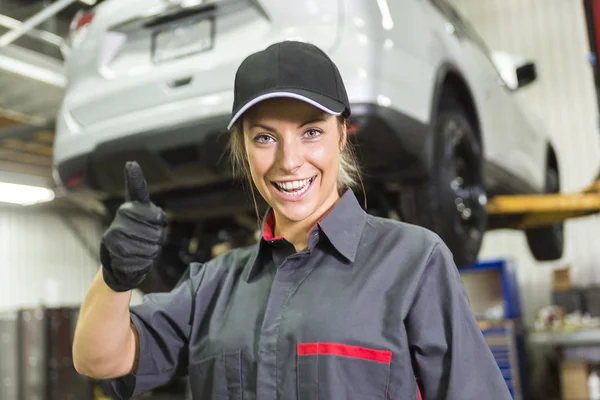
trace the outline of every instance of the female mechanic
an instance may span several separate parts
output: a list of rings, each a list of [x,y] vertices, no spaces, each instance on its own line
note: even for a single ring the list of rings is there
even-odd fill
[[[176,377],[188,374],[194,399],[297,400],[400,399],[507,400],[511,398],[501,373],[471,311],[451,253],[437,235],[423,228],[369,215],[361,207],[352,189],[361,178],[347,137],[346,120],[350,114],[349,100],[337,67],[324,52],[310,44],[288,41],[273,45],[244,59],[236,74],[229,144],[234,162],[270,206],[262,222],[262,238],[254,245],[229,251],[203,264],[193,263],[172,292],[148,294],[142,304],[130,306],[130,291],[143,281],[164,240],[166,226],[164,212],[150,201],[142,171],[137,163],[126,163],[125,172],[128,197],[101,240],[101,267],[82,304],[73,346],[74,362],[78,373],[109,381],[120,399],[128,399],[167,383]]]

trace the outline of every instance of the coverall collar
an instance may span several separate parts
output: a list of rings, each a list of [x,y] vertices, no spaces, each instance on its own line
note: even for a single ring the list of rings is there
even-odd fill
[[[354,261],[361,235],[367,218],[367,214],[361,207],[354,193],[351,189],[347,189],[336,203],[316,224],[309,232],[309,235],[317,229],[321,230],[336,250],[350,262]],[[267,252],[269,246],[285,240],[283,237],[274,237],[274,222],[275,222],[273,210],[269,207],[266,212],[261,225],[262,234],[260,239],[256,246],[256,252],[252,260],[252,265],[247,276],[247,280],[251,279],[260,269],[263,262],[263,253]]]

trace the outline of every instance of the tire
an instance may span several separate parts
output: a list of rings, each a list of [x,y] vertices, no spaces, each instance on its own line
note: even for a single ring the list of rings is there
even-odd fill
[[[525,231],[529,248],[532,254],[537,261],[550,261],[559,259],[563,256],[564,248],[564,223],[556,223],[546,227],[530,229]],[[559,173],[557,168],[549,165],[546,170],[546,174],[545,193],[560,193],[560,184]]]
[[[430,142],[432,158],[431,173],[428,179],[403,185],[400,197],[400,213],[405,222],[422,226],[438,234],[453,253],[455,263],[459,267],[470,266],[476,262],[487,226],[486,196],[483,182],[482,165],[482,152],[480,143],[464,109],[454,97],[447,97],[442,101]]]

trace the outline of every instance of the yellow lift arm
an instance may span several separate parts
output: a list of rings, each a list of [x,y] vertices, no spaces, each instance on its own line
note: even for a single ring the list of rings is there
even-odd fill
[[[491,198],[487,205],[487,209],[490,221],[490,229],[510,228],[521,229],[546,226],[569,219],[587,216],[600,212],[600,174],[594,183],[579,192],[554,194],[526,195],[502,195]]]

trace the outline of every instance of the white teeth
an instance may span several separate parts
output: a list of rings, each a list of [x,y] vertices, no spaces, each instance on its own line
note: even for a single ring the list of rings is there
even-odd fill
[[[305,180],[280,183],[276,183],[279,188],[283,190],[292,190],[300,188],[302,188],[307,185],[310,181],[310,178]]]
[[[288,194],[297,196],[302,194],[309,188],[312,178],[304,180],[281,183],[275,182],[275,183],[280,190],[288,192]]]

